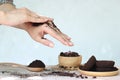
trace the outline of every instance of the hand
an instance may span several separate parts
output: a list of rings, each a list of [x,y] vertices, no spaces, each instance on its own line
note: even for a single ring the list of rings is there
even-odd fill
[[[0,24],[2,24],[6,25],[11,26],[22,29],[27,31],[34,40],[43,44],[50,47],[54,47],[54,43],[51,41],[45,38],[44,39],[44,35],[48,34],[55,38],[64,44],[70,46],[74,45],[73,44],[70,40],[70,37],[69,37],[63,33],[56,27],[55,26],[52,22],[53,20],[52,18],[44,17],[45,16],[40,16],[26,8],[21,8],[17,9],[12,5],[8,4],[4,4],[4,5],[0,7],[0,10],[2,15],[0,15],[1,19],[0,17]],[[43,23],[45,24],[38,26],[40,27],[33,27],[35,26],[31,24],[35,22],[36,23]]]
[[[10,11],[5,12],[4,17],[2,20],[3,20],[3,23],[1,23],[9,26],[14,26],[25,23],[26,22],[40,22],[38,23],[42,22],[41,23],[49,21],[52,21],[53,19],[47,17],[41,16],[40,16],[26,8],[22,8],[18,9],[14,9]]]
[[[69,40],[72,39],[60,31],[56,26],[55,28],[53,24],[52,26],[52,23],[49,24],[45,23],[42,25],[40,25],[36,27],[31,24],[33,23],[26,23],[18,26],[22,26],[27,27],[26,30],[34,40],[43,44],[50,47],[54,47],[54,43],[46,38],[43,37],[47,34],[48,34],[55,38],[65,45],[69,46],[73,46],[73,43]]]

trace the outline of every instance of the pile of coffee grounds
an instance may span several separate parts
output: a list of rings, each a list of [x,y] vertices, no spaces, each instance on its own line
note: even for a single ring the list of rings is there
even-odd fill
[[[62,52],[61,51],[60,56],[69,57],[76,57],[80,56],[77,52],[73,52],[69,51],[67,52]]]
[[[45,64],[40,60],[36,60],[34,61],[28,65],[28,67],[32,67],[37,68],[35,67],[40,68],[45,68]]]
[[[91,56],[93,57],[89,57],[91,58],[86,62],[84,66],[80,66],[79,68],[83,70],[90,71],[101,72],[112,71],[116,71],[119,69],[115,67],[114,66],[115,62],[114,61],[106,60],[96,60],[95,56]]]

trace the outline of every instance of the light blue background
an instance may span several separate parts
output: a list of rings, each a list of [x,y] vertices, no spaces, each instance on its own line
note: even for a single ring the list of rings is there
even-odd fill
[[[54,18],[54,21],[61,30],[65,33],[72,37],[72,41],[74,42],[74,46],[72,47],[68,47],[61,44],[60,42],[49,36],[45,36],[48,38],[53,41],[54,41],[55,45],[55,47],[54,48],[50,48],[38,43],[31,39],[31,38],[28,34],[28,33],[22,30],[10,27],[2,26],[0,26],[0,61],[3,62],[14,62],[22,64],[28,64],[32,61],[36,59],[38,59],[42,60],[45,64],[49,65],[58,64],[58,56],[61,51],[65,52],[71,50],[69,51],[73,51],[77,52],[83,56],[83,60],[82,63],[86,62],[92,55],[95,55],[98,60],[114,60],[116,63],[116,65],[120,65],[120,0],[33,0],[14,0],[17,7],[26,7],[33,11],[43,15],[48,16]]]

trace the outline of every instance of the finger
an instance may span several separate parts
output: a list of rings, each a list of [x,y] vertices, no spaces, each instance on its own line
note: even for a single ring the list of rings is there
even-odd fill
[[[70,39],[72,38],[67,35],[63,33],[61,33],[65,36],[67,36],[65,37],[69,40],[72,40]]]
[[[65,45],[72,46],[72,42],[68,40],[66,40],[68,39],[64,37],[60,34],[55,31],[49,27],[46,27],[45,32],[49,34],[53,37],[55,38]]]
[[[49,47],[54,47],[54,43],[51,41],[45,38],[41,38],[39,35],[37,39],[36,38],[37,42],[41,42],[40,43]]]
[[[62,36],[62,39],[63,37],[65,41],[68,42],[68,46],[73,46],[73,44],[70,40],[70,38],[62,33],[60,34],[58,34]]]
[[[49,20],[48,25],[56,31],[64,36],[69,40],[72,39],[70,37],[60,31],[54,23],[53,21],[50,22]]]
[[[69,40],[71,40],[71,38],[65,34],[60,31],[57,27],[50,27],[53,29],[62,36],[68,39]]]
[[[60,36],[66,41],[64,42],[69,42],[68,45],[72,46],[73,45],[71,41],[70,43],[70,39],[72,39],[68,36],[62,33],[57,27],[54,23],[53,21],[49,22],[48,21],[48,26],[52,29]]]
[[[65,34],[60,31],[59,33],[59,31],[57,32],[68,44],[68,46],[73,46],[73,43],[71,42],[71,38]]]
[[[73,45],[72,42],[70,42],[70,41],[71,38],[65,34],[62,33],[56,26],[53,22],[49,22],[49,25],[51,29],[52,29],[62,37],[65,41],[65,42],[69,42],[71,43],[68,43],[68,45],[72,46]]]

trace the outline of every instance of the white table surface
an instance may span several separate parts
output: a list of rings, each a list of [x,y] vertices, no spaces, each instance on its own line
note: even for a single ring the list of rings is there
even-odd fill
[[[66,76],[52,75],[46,75],[42,76],[44,75],[41,76],[40,74],[48,73],[54,71],[60,71],[62,70],[58,70],[53,66],[51,66],[47,67],[48,71],[38,72],[31,72],[27,70],[21,68],[17,68],[13,67],[10,65],[0,65],[0,80],[83,80],[80,76],[79,78]],[[88,76],[88,78],[84,78],[84,80],[120,80],[120,74],[117,74],[119,75],[108,77],[99,77],[93,78],[93,76]],[[78,71],[70,71],[72,74],[74,72],[78,75],[80,75],[80,72]],[[28,75],[26,76],[23,75]],[[85,76],[84,74],[83,76]]]

